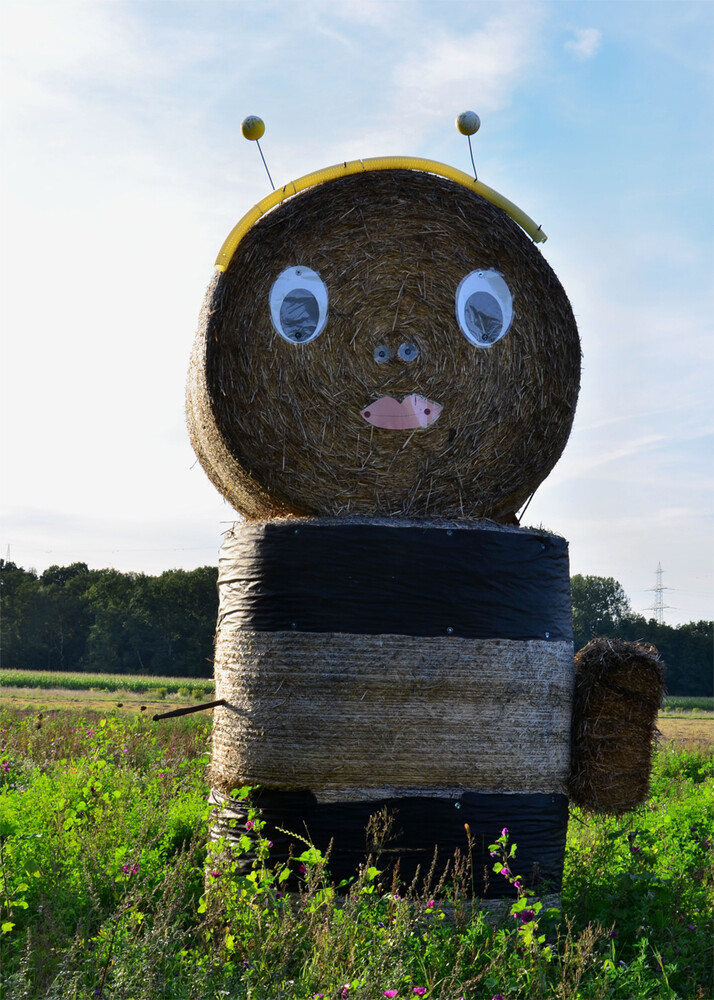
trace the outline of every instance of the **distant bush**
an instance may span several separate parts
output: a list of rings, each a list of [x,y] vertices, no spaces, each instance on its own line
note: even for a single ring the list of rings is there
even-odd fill
[[[714,697],[705,697],[669,696],[665,699],[664,712],[681,711],[693,711],[714,712]]]

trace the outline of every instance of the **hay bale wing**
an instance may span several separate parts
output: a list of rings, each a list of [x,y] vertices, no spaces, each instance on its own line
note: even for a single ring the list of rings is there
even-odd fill
[[[575,691],[572,732],[572,758],[569,792],[572,803],[595,813],[621,813],[633,809],[647,798],[657,717],[664,693],[664,667],[656,649],[649,644],[599,638],[593,640],[575,656]]]

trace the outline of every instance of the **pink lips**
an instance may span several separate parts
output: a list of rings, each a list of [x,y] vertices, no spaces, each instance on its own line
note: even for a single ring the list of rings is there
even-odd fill
[[[381,397],[360,411],[362,417],[370,424],[379,428],[400,430],[405,429],[413,429],[427,426],[436,420],[442,411],[442,405],[433,402],[417,394],[410,394],[400,402],[392,397],[388,396]]]

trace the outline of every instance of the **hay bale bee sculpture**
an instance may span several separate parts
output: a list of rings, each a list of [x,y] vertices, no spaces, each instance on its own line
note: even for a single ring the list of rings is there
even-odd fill
[[[216,711],[211,768],[214,801],[222,807],[213,832],[238,836],[246,816],[230,798],[231,788],[253,784],[277,860],[289,856],[292,829],[327,850],[334,879],[352,875],[365,856],[368,819],[385,807],[393,817],[392,838],[380,849],[383,868],[398,861],[404,882],[430,867],[435,850],[441,866],[472,836],[476,871],[488,862],[487,846],[505,825],[518,845],[519,868],[557,892],[560,883],[568,812],[574,677],[567,543],[557,535],[519,527],[515,515],[551,470],[568,440],[579,388],[580,350],[576,324],[565,291],[534,243],[546,238],[531,220],[496,192],[452,167],[411,157],[350,162],[310,175],[270,194],[237,225],[222,248],[204,306],[189,375],[188,420],[192,443],[207,475],[243,518],[226,537],[219,559],[220,606],[215,655],[216,695],[226,703]],[[509,890],[491,881],[489,896]]]

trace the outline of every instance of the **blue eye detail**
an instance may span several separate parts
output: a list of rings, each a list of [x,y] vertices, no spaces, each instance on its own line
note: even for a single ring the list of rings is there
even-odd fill
[[[510,327],[513,316],[513,302],[511,293],[503,277],[495,269],[473,271],[462,280],[456,292],[456,317],[462,332],[471,343],[479,347],[490,347],[505,335]]]
[[[297,288],[286,295],[282,302],[279,315],[281,328],[287,339],[294,341],[306,341],[310,339],[316,330],[319,320],[319,306],[314,294],[305,288]]]
[[[503,312],[497,300],[492,294],[482,291],[472,293],[466,301],[464,308],[464,320],[465,324],[475,340],[489,345],[493,343],[500,337],[503,326]]]
[[[374,359],[377,364],[382,364],[388,361],[391,356],[391,352],[388,346],[384,345],[378,345],[374,350]]]
[[[401,344],[398,350],[398,355],[401,360],[408,362],[415,360],[419,356],[419,351],[415,344],[407,342]]]
[[[305,266],[295,266],[287,269],[280,274],[273,284],[270,291],[270,307],[272,323],[277,332],[287,341],[297,344],[307,343],[315,339],[322,332],[327,320],[328,293],[325,285],[317,272]]]

